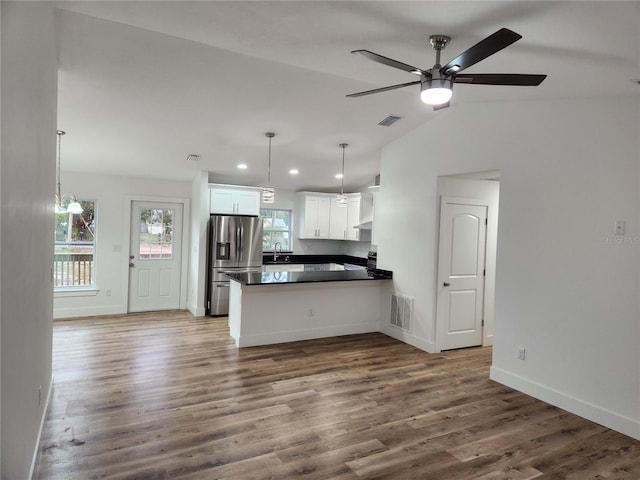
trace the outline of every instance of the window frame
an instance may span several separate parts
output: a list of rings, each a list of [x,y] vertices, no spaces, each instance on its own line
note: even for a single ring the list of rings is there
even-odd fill
[[[263,225],[263,237],[266,233],[279,232],[287,232],[289,235],[289,248],[285,250],[284,248],[282,252],[293,252],[293,241],[294,237],[293,233],[294,229],[293,224],[293,209],[273,208],[260,208],[260,218],[264,219],[263,212],[268,211],[272,213],[272,219],[275,219],[275,212],[287,212],[289,217],[289,224],[287,230],[283,229],[268,229],[264,228],[264,222]],[[274,253],[274,248],[267,250],[263,249],[263,253]]]
[[[98,215],[98,203],[96,199],[84,198],[78,198],[77,201],[81,203],[90,202],[93,204],[93,217],[92,221],[93,239],[91,242],[82,241],[84,242],[60,242],[56,241],[55,234],[57,222],[54,216],[54,248],[53,283],[54,297],[75,296],[96,295],[98,291],[97,284],[97,249],[98,227],[97,219]],[[75,245],[83,245],[92,246],[91,275],[90,283],[81,285],[55,285],[55,277],[56,273],[55,262],[55,251],[57,246],[72,246]]]

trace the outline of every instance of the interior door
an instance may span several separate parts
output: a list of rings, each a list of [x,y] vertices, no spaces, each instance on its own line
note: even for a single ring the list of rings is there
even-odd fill
[[[132,201],[131,213],[129,267],[129,299],[128,312],[134,312],[178,309],[180,305],[182,233],[183,218],[183,205],[178,203],[146,202]]]
[[[487,206],[461,202],[465,201],[444,197],[441,202],[438,265],[437,326],[439,333],[438,337],[441,350],[482,345],[482,336],[484,301],[484,283]]]

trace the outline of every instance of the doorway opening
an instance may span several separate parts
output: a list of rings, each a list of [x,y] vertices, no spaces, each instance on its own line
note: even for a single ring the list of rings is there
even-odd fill
[[[128,312],[137,312],[180,309],[184,307],[185,302],[186,264],[183,257],[184,227],[184,214],[185,206],[183,202],[152,201],[131,200],[128,268]]]
[[[493,345],[494,306],[500,178],[500,171],[482,172],[438,177],[438,223],[436,259],[437,271],[436,275],[435,334],[437,351],[479,346]]]

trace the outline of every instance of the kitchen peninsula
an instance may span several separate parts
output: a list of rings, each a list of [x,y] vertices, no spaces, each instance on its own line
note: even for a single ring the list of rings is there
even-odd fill
[[[379,331],[381,294],[384,286],[392,277],[392,272],[381,270],[356,270],[352,271],[325,271],[240,273],[230,274],[229,315],[230,334],[238,347],[255,346],[342,335]]]

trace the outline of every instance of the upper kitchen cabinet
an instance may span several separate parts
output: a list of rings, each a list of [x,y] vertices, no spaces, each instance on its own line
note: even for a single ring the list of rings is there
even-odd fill
[[[334,194],[330,201],[330,215],[329,238],[332,239],[345,240],[347,237],[347,205],[340,206],[337,201]]]
[[[298,237],[302,239],[329,239],[331,200],[334,195],[300,192],[299,195],[299,209],[298,232]]]
[[[298,237],[302,239],[315,239],[360,240],[360,229],[356,228],[362,223],[361,212],[361,203],[362,195],[358,193],[346,194],[348,201],[346,206],[338,206],[336,194],[309,192],[299,192],[299,224]]]
[[[258,216],[260,212],[260,205],[261,193],[260,188],[225,185],[209,184],[210,198],[210,213],[215,214],[238,215],[249,215]]]
[[[360,240],[360,231],[357,227],[361,222],[361,210],[362,194],[353,194],[348,196],[346,226],[346,231],[345,240]]]

